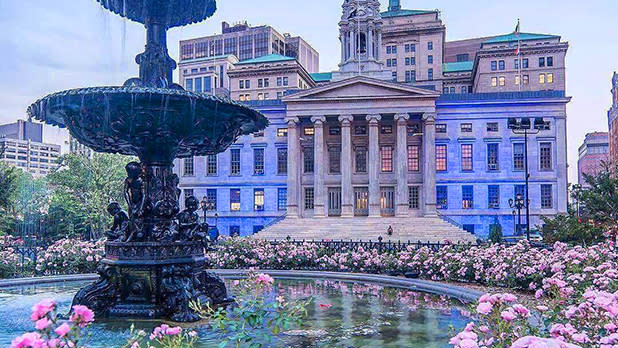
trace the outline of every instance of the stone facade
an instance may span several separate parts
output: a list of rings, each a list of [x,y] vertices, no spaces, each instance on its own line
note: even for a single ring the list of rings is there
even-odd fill
[[[608,112],[609,139],[610,147],[610,153],[609,158],[610,162],[614,165],[618,164],[618,73],[614,72],[612,79],[612,105]]]
[[[603,163],[609,161],[609,134],[606,132],[594,132],[586,134],[583,144],[579,147],[578,170],[578,184],[584,186],[586,185],[583,174],[594,175],[598,173],[603,167]]]
[[[314,79],[282,92],[260,101],[256,93],[265,93],[253,80],[268,77],[271,85],[280,68],[292,69],[294,59],[276,56],[234,66],[230,71],[233,98],[238,100],[249,92],[251,101],[244,102],[261,110],[272,122],[264,134],[241,138],[233,148],[218,156],[218,172],[216,178],[198,174],[194,177],[180,175],[185,165],[181,160],[176,163],[183,190],[200,198],[215,189],[221,233],[247,235],[284,218],[335,218],[391,217],[411,220],[438,216],[480,237],[486,237],[492,224],[500,223],[506,236],[515,233],[514,219],[508,200],[523,189],[523,136],[514,134],[507,127],[508,117],[543,117],[549,127],[528,137],[528,159],[530,173],[531,227],[539,226],[541,216],[567,212],[566,104],[571,100],[565,94],[564,58],[568,45],[559,36],[521,33],[492,36],[449,43],[444,40],[445,27],[436,11],[404,10],[398,1],[391,0],[388,11],[377,14],[375,0],[351,1],[345,0],[340,25],[341,57],[340,69],[331,73],[307,74],[297,67],[297,77]],[[238,147],[240,151],[241,173],[237,174],[229,165],[232,154]],[[250,88],[236,95],[233,87],[251,75]],[[201,171],[206,159],[195,158],[196,173]],[[230,196],[232,189],[240,189],[240,203]],[[255,174],[255,166],[265,168],[264,174]],[[232,204],[239,204],[240,210],[229,209]],[[542,85],[539,74],[546,74]],[[254,204],[263,197],[265,204]],[[265,152],[253,151],[261,147]]]

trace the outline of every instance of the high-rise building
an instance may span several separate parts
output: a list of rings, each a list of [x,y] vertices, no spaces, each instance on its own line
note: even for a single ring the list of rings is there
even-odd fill
[[[530,177],[529,193],[532,229],[542,226],[541,217],[567,212],[566,104],[571,100],[566,94],[564,58],[569,45],[558,36],[520,32],[449,42],[445,40],[445,27],[436,10],[407,10],[396,0],[390,0],[388,11],[380,13],[378,0],[344,0],[339,32],[341,59],[338,71],[309,74],[311,82],[292,56],[273,55],[234,65],[230,70],[232,97],[262,111],[272,123],[265,131],[242,138],[225,152],[214,156],[182,160],[176,163],[183,191],[215,204],[220,230],[225,234],[250,234],[263,229],[264,238],[367,238],[385,237],[388,225],[394,228],[393,238],[430,240],[484,238],[492,225],[500,224],[506,236],[523,230],[516,223],[508,200],[525,192],[525,159],[527,154]],[[544,118],[544,123],[535,136],[529,136],[527,149],[523,135],[511,132],[507,120],[514,118]],[[300,83],[268,92],[282,71],[294,71]]]
[[[609,156],[609,136],[607,132],[595,132],[586,134],[584,142],[579,148],[578,153],[579,153],[578,164],[578,184],[583,186],[587,185],[586,184],[583,174],[594,175],[603,169],[604,163],[608,162]]]
[[[61,153],[61,145],[55,144],[43,143],[43,125],[23,120],[18,120],[17,122],[8,124],[0,125],[0,160],[8,164],[19,168],[30,173],[34,176],[43,176],[47,174],[58,166],[58,159]]]

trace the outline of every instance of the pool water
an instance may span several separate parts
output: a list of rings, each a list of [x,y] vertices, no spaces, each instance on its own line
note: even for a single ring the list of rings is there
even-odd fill
[[[361,347],[384,348],[388,347],[433,348],[451,347],[448,342],[454,331],[462,329],[469,319],[463,304],[447,297],[399,289],[389,288],[367,283],[298,279],[276,280],[272,295],[282,295],[288,299],[300,299],[312,297],[313,301],[308,309],[308,316],[303,322],[302,326],[278,335],[270,346],[285,347],[340,347],[344,348]],[[0,289],[0,347],[8,347],[13,338],[25,332],[33,330],[33,324],[30,320],[30,308],[42,299],[52,298],[57,301],[61,313],[68,312],[74,294],[87,283],[81,282],[69,282],[57,284]],[[90,348],[106,348],[123,346],[130,335],[129,328],[132,322],[137,329],[143,329],[148,332],[162,322],[156,321],[99,320],[87,331],[91,334],[86,346]],[[182,326],[189,327],[198,332],[200,338],[196,348],[217,347],[220,340],[219,334],[208,329],[206,321]],[[234,286],[228,281],[230,292],[234,295]]]

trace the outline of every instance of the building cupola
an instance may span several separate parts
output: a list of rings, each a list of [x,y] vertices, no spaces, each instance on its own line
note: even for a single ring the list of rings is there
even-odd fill
[[[397,11],[401,10],[400,0],[389,0],[389,4],[388,11]]]

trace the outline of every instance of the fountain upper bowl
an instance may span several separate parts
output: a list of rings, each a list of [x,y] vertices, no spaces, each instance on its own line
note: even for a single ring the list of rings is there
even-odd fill
[[[129,19],[133,21],[145,24],[150,21],[165,25],[168,28],[182,26],[194,23],[200,22],[212,16],[216,10],[216,0],[97,0],[103,7],[121,16]]]

